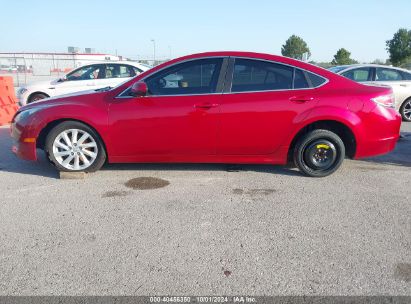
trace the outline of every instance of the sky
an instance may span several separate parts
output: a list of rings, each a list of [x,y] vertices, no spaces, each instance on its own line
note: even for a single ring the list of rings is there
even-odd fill
[[[155,40],[156,58],[177,57],[188,54],[206,51],[228,50],[251,51],[277,54],[281,54],[281,47],[287,38],[293,34],[298,35],[306,41],[312,54],[311,60],[329,62],[338,49],[344,47],[350,51],[354,59],[364,62],[388,58],[385,43],[400,28],[411,28],[411,0],[340,0],[296,0],[292,1],[260,0],[247,1],[243,0],[174,0],[138,1],[120,0],[112,1],[82,0],[57,1],[41,0],[0,0],[2,32],[0,39],[0,52],[66,52],[68,46],[95,48],[97,52],[117,54],[136,59],[152,59],[154,45],[151,40]]]

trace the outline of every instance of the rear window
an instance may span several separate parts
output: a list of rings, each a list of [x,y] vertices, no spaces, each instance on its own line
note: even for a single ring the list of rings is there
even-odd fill
[[[403,80],[403,77],[400,71],[392,69],[386,68],[377,68],[376,71],[376,81],[399,81]]]

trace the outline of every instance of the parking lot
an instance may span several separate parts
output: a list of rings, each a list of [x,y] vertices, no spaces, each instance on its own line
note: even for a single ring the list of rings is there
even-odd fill
[[[38,163],[26,162],[16,158],[10,151],[9,127],[0,127],[0,291],[2,295],[150,295],[160,294],[191,295],[247,294],[252,295],[411,295],[411,191],[411,123],[403,123],[403,137],[393,153],[380,157],[359,161],[346,160],[341,170],[329,177],[320,179],[304,177],[296,170],[277,166],[237,166],[194,164],[136,164],[106,165],[101,171],[78,180],[62,180],[55,169],[44,160]]]

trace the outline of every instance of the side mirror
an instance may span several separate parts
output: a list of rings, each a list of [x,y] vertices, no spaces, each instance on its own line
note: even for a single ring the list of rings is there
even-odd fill
[[[135,83],[134,83],[131,88],[130,95],[134,97],[142,97],[146,96],[148,92],[148,88],[145,82],[140,81]]]

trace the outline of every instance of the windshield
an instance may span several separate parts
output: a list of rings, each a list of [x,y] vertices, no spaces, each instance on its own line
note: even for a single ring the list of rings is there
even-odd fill
[[[99,65],[91,65],[93,66],[88,66],[82,67],[71,72],[72,73],[67,74],[66,79],[71,81],[80,80],[84,80],[97,79],[101,73],[101,66]]]
[[[347,68],[346,66],[336,66],[328,68],[329,71],[336,73],[338,73],[343,70]]]

